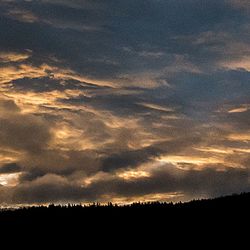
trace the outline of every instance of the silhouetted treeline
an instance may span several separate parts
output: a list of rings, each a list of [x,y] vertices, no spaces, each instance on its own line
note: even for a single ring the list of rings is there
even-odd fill
[[[68,222],[72,223],[82,221],[86,222],[93,220],[111,221],[122,220],[125,222],[129,219],[133,219],[135,221],[166,220],[169,222],[176,219],[193,217],[202,216],[207,218],[212,217],[239,216],[250,212],[250,193],[245,193],[238,195],[233,195],[212,199],[196,200],[185,203],[180,202],[178,203],[152,202],[144,203],[135,203],[128,205],[119,206],[115,204],[109,203],[106,205],[100,205],[99,203],[95,203],[88,205],[71,205],[73,204],[63,205],[35,206],[31,207],[23,207],[16,209],[1,209],[0,214],[0,222],[34,223],[39,222]]]
[[[176,246],[186,244],[191,242],[191,245],[201,239],[207,244],[218,240],[229,242],[230,239],[234,239],[236,234],[241,237],[249,231],[244,229],[248,226],[249,222],[250,204],[250,193],[244,193],[240,195],[234,195],[213,199],[191,201],[186,203],[163,203],[159,202],[141,203],[135,203],[130,205],[120,206],[110,203],[106,205],[101,205],[97,203],[85,206],[77,205],[57,205],[26,207],[15,209],[2,209],[0,213],[0,224],[1,240],[7,235],[13,239],[13,235],[22,239],[29,239],[31,235],[36,238],[37,242],[47,242],[51,240],[62,243],[68,239],[72,245],[75,242],[87,242],[92,245],[107,243],[111,244],[114,240],[118,240],[121,245],[128,243],[128,249],[134,240],[139,244],[147,245],[147,241],[159,242],[167,245],[166,249],[171,249],[170,244]],[[226,239],[221,236],[226,234]],[[152,249],[158,249],[155,245]],[[175,241],[175,237],[179,238]]]

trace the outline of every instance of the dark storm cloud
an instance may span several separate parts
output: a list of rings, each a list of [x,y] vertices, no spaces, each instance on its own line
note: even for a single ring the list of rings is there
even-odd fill
[[[170,165],[168,169],[154,171],[150,178],[143,178],[136,180],[129,181],[118,179],[114,179],[110,181],[102,181],[95,183],[88,188],[94,193],[97,193],[105,187],[105,193],[115,193],[124,197],[129,196],[142,196],[151,193],[162,193],[181,192],[195,196],[214,196],[236,192],[240,192],[244,190],[249,190],[249,184],[248,180],[249,174],[248,170],[241,170],[229,169],[226,171],[216,171],[212,168],[199,171],[187,171],[172,169]]]
[[[107,172],[117,170],[121,168],[134,168],[141,164],[148,162],[154,158],[158,157],[162,155],[167,155],[175,153],[179,153],[188,147],[191,147],[193,144],[198,145],[200,141],[199,137],[194,135],[190,136],[191,135],[183,135],[180,137],[176,134],[174,139],[170,141],[160,142],[162,143],[156,143],[148,147],[144,147],[143,149],[122,151],[118,154],[110,155],[105,159],[103,161],[102,170]]]
[[[46,92],[56,90],[61,90],[59,91],[68,90],[81,90],[98,91],[96,90],[100,89],[102,90],[106,88],[98,86],[97,86],[91,83],[83,82],[75,80],[57,80],[52,78],[46,77],[42,78],[33,78],[35,79],[24,78],[12,81],[13,85],[14,88],[18,90],[29,90],[37,92]]]
[[[6,164],[1,167],[0,168],[0,174],[15,173],[20,172],[22,168],[18,165],[15,163],[9,163],[11,164]]]
[[[108,180],[101,180],[86,187],[81,186],[68,182],[65,178],[55,175],[47,175],[29,183],[21,184],[17,189],[1,187],[1,200],[4,200],[8,194],[8,202],[11,204],[30,204],[37,203],[60,202],[98,201],[103,200],[102,195],[113,195],[113,197],[143,197],[143,195],[164,193],[179,192],[191,198],[204,197],[214,197],[218,195],[228,194],[245,191],[249,191],[249,184],[248,180],[249,174],[248,170],[238,169],[229,169],[226,171],[216,171],[212,168],[200,171],[191,171],[187,172],[182,170],[175,170],[170,165],[167,169],[155,171],[150,178],[142,178],[138,180],[134,180],[130,181],[118,178],[112,178]]]
[[[49,126],[46,121],[41,118],[37,117],[33,115],[29,115],[21,114],[17,106],[13,101],[7,100],[0,100],[0,110],[1,114],[0,121],[0,144],[5,147],[9,147],[13,149],[19,150],[23,150],[34,153],[38,153],[45,147],[46,147],[51,137]],[[5,108],[8,107],[8,109]]]
[[[129,166],[132,167],[132,166],[136,166],[145,162],[149,161],[151,157],[156,156],[160,154],[160,150],[152,147],[147,147],[149,148],[131,151],[124,151],[117,155],[112,155],[107,158],[103,161],[103,170],[105,171],[109,171],[116,170],[120,168],[125,168]]]
[[[67,103],[79,105],[82,105],[82,103],[85,103],[92,106],[96,108],[103,108],[111,111],[111,112],[128,115],[128,113],[132,112],[135,113],[142,113],[146,112],[145,108],[144,108],[136,103],[141,101],[141,97],[135,94],[129,95],[130,94],[125,95],[121,95],[118,93],[113,93],[115,94],[99,95],[92,97],[80,96],[80,97],[63,100],[61,100],[62,102]]]
[[[47,126],[39,118],[27,116],[21,116],[17,115],[8,119],[1,117],[0,131],[1,137],[0,141],[1,145],[3,145],[17,149],[22,150],[26,150],[29,152],[40,152],[46,145],[50,138],[50,133]]]

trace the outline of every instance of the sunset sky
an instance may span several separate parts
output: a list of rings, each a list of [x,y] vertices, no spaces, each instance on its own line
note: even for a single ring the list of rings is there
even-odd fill
[[[250,190],[250,1],[246,0],[0,0],[0,206],[13,206],[34,204],[65,203],[113,202],[121,204],[137,201],[184,201],[192,199],[218,196]]]

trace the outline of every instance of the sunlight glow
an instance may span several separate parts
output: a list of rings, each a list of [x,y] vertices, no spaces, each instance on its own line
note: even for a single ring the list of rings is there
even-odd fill
[[[0,185],[7,186],[16,186],[18,183],[18,179],[20,174],[18,173],[12,173],[10,174],[0,174]]]

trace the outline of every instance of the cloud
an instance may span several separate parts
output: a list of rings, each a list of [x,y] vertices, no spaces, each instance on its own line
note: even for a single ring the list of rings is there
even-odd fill
[[[240,113],[248,111],[249,108],[247,107],[242,106],[244,107],[235,108],[228,111],[228,113]]]
[[[12,9],[7,12],[7,16],[8,16],[19,21],[27,23],[33,23],[37,21],[38,21],[38,17],[37,17],[31,12],[26,10],[16,9]]]
[[[162,107],[162,106],[156,104],[146,103],[138,103],[138,104],[150,109],[161,111],[166,112],[173,112],[174,110],[174,109],[166,107]]]
[[[131,179],[112,177],[99,179],[84,187],[75,183],[69,182],[66,178],[50,174],[39,178],[31,182],[25,183],[20,185],[16,188],[10,187],[1,187],[1,202],[6,200],[11,204],[25,204],[57,202],[65,203],[69,201],[74,202],[84,202],[95,201],[106,202],[112,200],[118,200],[121,202],[132,201],[143,199],[148,200],[156,194],[161,201],[165,199],[167,194],[171,195],[173,199],[183,199],[183,196],[191,198],[204,197],[214,197],[218,195],[239,192],[249,189],[248,170],[241,170],[229,169],[225,171],[216,171],[212,168],[201,171],[194,170],[189,172],[176,169],[170,166],[161,167],[161,168],[152,172],[150,177],[146,176],[136,179]],[[8,199],[4,196],[8,195]]]
[[[24,115],[19,112],[18,107],[17,108],[13,102],[11,105],[9,101],[3,102],[3,106],[8,106],[12,108],[12,113],[2,112],[0,120],[0,133],[1,135],[0,144],[5,147],[9,147],[13,149],[24,150],[30,152],[39,152],[49,141],[51,136],[50,135],[49,129],[45,121],[42,119],[33,115]]]
[[[238,8],[245,11],[246,9],[247,11],[250,10],[250,6],[249,1],[245,0],[230,0],[230,4],[231,3],[233,7]]]
[[[21,53],[1,52],[0,54],[0,58],[2,63],[12,62],[16,62],[23,61],[29,58],[30,56],[30,54],[26,53]]]
[[[18,165],[14,163],[10,163],[12,164],[7,164],[3,165],[0,169],[0,174],[12,173],[16,173],[21,171],[21,167]]]
[[[124,151],[117,155],[112,155],[107,158],[103,161],[103,170],[106,171],[110,171],[115,169],[130,167],[134,167],[141,163],[146,162],[150,160],[150,158],[157,156],[157,154],[161,154],[156,149],[149,147],[146,148],[138,150]]]
[[[247,56],[246,58],[245,56],[241,58],[240,59],[227,62],[226,62],[221,65],[227,68],[235,70],[239,69],[243,70],[250,71],[250,57]]]
[[[249,145],[249,79],[249,24],[248,5],[246,1],[199,1],[195,0],[157,1],[112,1],[45,0],[39,1],[14,1],[2,1],[0,8],[0,124],[0,204],[31,204],[55,202],[108,201],[129,202],[139,200],[186,200],[199,197],[208,197],[241,191],[248,191]]]

